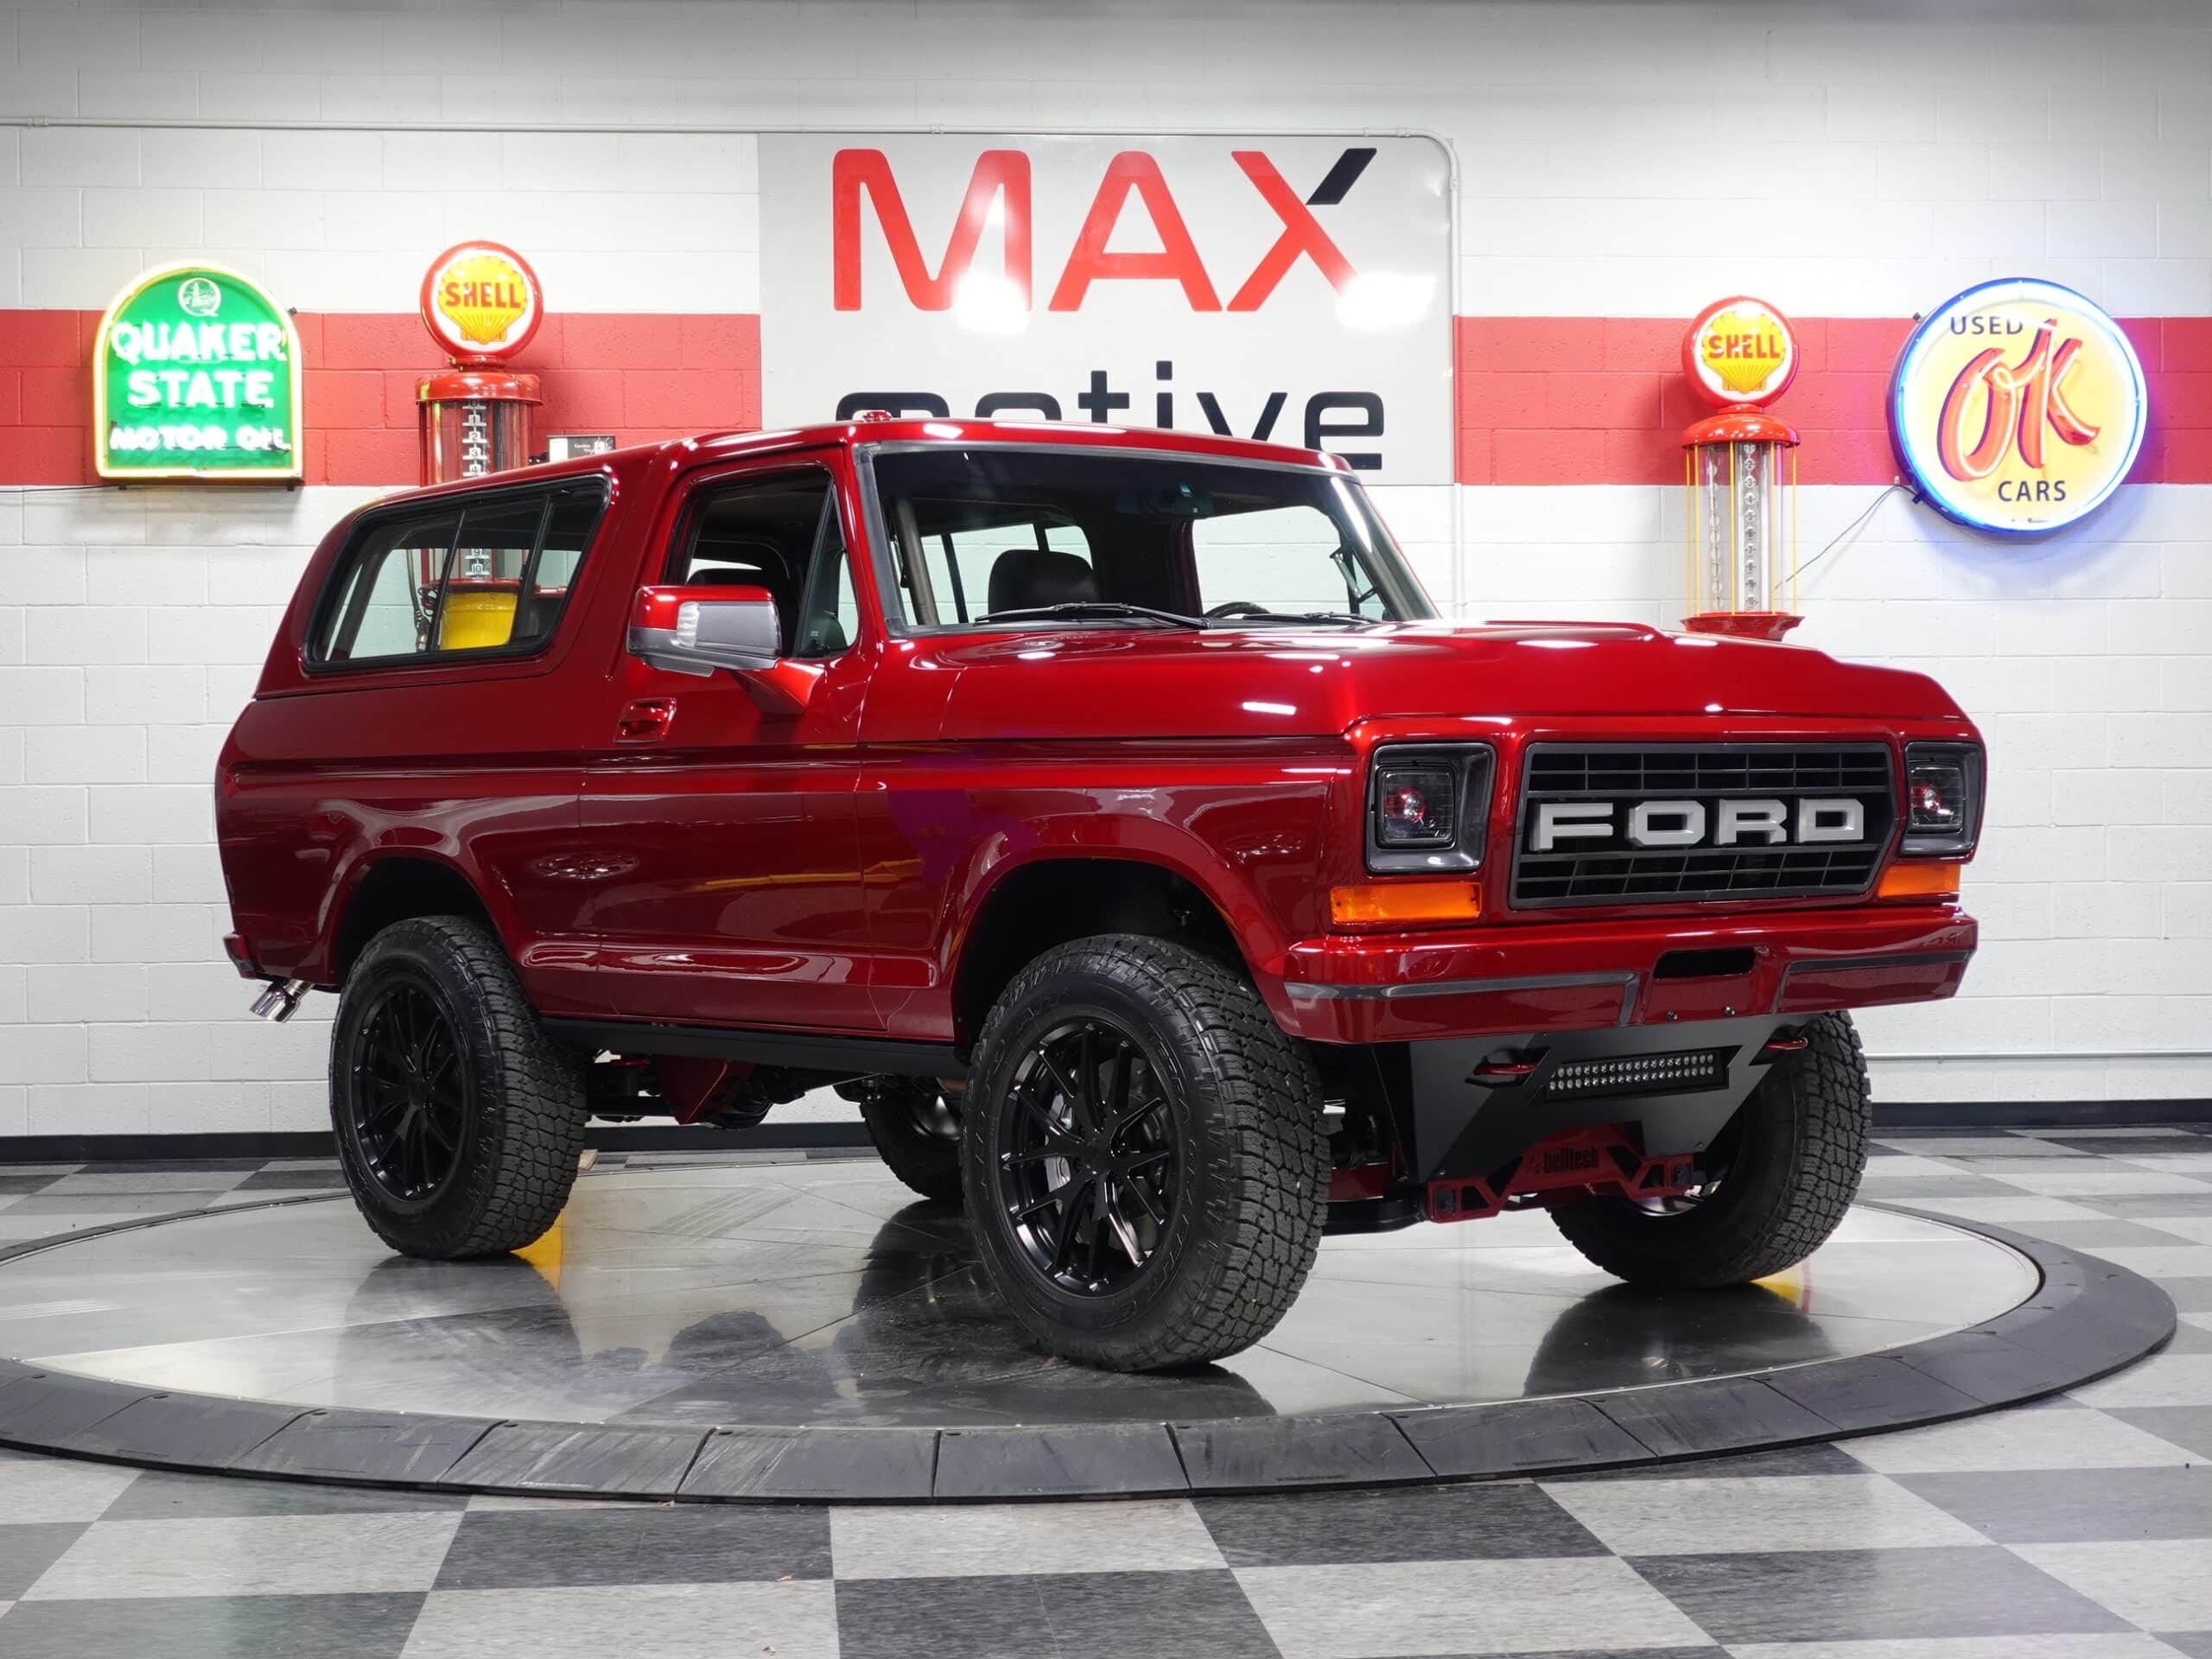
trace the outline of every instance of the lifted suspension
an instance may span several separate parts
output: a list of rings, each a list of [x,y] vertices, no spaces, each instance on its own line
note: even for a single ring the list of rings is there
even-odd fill
[[[1614,1125],[1592,1125],[1565,1130],[1531,1145],[1506,1165],[1484,1177],[1442,1179],[1427,1184],[1423,1200],[1427,1217],[1439,1223],[1484,1218],[1507,1209],[1541,1207],[1594,1197],[1610,1196],[1643,1199],[1680,1197],[1694,1188],[1703,1178],[1690,1154],[1649,1156]]]

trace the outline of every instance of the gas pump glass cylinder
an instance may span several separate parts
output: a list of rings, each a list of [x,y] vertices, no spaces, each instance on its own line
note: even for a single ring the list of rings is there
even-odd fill
[[[437,477],[443,479],[472,477],[521,466],[527,461],[528,426],[524,404],[475,398],[435,405],[433,445]]]
[[[531,412],[540,398],[537,377],[484,371],[457,371],[426,378],[418,385],[422,480],[426,483],[453,481],[525,466],[531,458]]]
[[[1690,607],[1694,612],[1720,613],[1732,609],[1731,579],[1733,561],[1719,556],[1717,550],[1732,545],[1732,448],[1718,444],[1692,447],[1694,480],[1691,521],[1696,532]]]
[[[1774,475],[1777,446],[1755,442],[1733,447],[1738,471],[1736,496],[1738,585],[1734,609],[1756,612],[1773,609],[1769,568],[1772,552],[1775,501]]]
[[[1692,629],[1775,638],[1796,623],[1792,575],[1795,560],[1794,502],[1791,474],[1796,433],[1780,423],[1746,410],[1699,423],[1685,444],[1687,586]]]

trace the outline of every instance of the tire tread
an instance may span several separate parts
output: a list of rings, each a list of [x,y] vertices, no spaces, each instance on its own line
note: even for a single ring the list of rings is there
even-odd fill
[[[1630,1283],[1671,1288],[1715,1287],[1755,1281],[1797,1264],[1828,1239],[1855,1198],[1865,1167],[1872,1116],[1868,1081],[1860,1040],[1847,1014],[1821,1014],[1805,1027],[1809,1045],[1755,1091],[1740,1110],[1765,1112],[1761,1129],[1783,1135],[1747,1198],[1711,1216],[1648,1217],[1624,1199],[1605,1198],[1560,1207],[1552,1213],[1561,1233],[1592,1264]],[[1777,1089],[1786,1091],[1782,1101],[1768,1097]]]
[[[859,1101],[861,1114],[874,1147],[884,1164],[901,1183],[926,1199],[957,1204],[963,1194],[961,1152],[958,1140],[925,1135],[916,1129],[907,1105],[895,1092],[876,1090]]]
[[[481,1031],[460,1033],[464,1050],[480,1072],[475,1080],[480,1111],[476,1157],[463,1174],[466,1196],[450,1221],[384,1214],[372,1201],[357,1202],[365,1219],[385,1243],[404,1255],[452,1260],[508,1254],[543,1237],[566,1206],[577,1174],[588,1114],[577,1060],[544,1033],[498,938],[480,922],[461,916],[432,916],[395,923],[373,938],[353,967],[352,983],[387,955],[442,956],[462,983]],[[334,1025],[332,1059],[334,1107],[337,1100],[343,1019]],[[348,1165],[347,1174],[359,1200],[361,1182]],[[348,1137],[340,1130],[341,1157]]]
[[[1196,1027],[1215,1072],[1236,1151],[1222,1268],[1185,1320],[1139,1342],[1053,1332],[1053,1347],[1065,1357],[1116,1370],[1148,1370],[1206,1363],[1248,1348],[1274,1328],[1298,1296],[1316,1256],[1326,1216],[1328,1149],[1321,1122],[1319,1079],[1310,1056],[1277,1025],[1248,981],[1215,960],[1172,940],[1141,935],[1101,935],[1071,942],[1043,953],[1014,976],[978,1033],[973,1076],[987,1070],[988,1057],[1032,996],[1052,977],[1072,969],[1142,981],[1154,995],[1174,1001]]]

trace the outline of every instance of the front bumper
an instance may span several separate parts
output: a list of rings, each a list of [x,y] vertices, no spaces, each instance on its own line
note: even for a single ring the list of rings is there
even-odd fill
[[[1637,1147],[1649,1156],[1695,1155],[1707,1147],[1777,1061],[1799,1046],[1802,1020],[1761,1015],[1643,1028],[1431,1040],[1371,1051],[1392,1114],[1403,1173],[1423,1185],[1485,1176],[1529,1148],[1564,1130],[1604,1125],[1634,1127]],[[1699,1063],[1678,1073],[1649,1069],[1689,1059]]]
[[[1956,990],[1979,939],[1976,922],[1955,905],[1934,904],[1796,910],[1713,920],[1686,917],[1606,922],[1485,925],[1450,931],[1329,936],[1301,942],[1287,951],[1280,976],[1263,976],[1262,988],[1277,1020],[1289,1033],[1313,1042],[1348,1045],[1562,1033],[1760,1016],[1785,1016],[1948,997]]]

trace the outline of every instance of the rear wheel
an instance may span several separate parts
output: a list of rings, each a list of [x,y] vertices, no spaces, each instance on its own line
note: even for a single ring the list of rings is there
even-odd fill
[[[1082,940],[1047,951],[1014,977],[982,1026],[963,1102],[966,1196],[972,1228],[991,1280],[1017,1319],[1047,1351],[1115,1370],[1143,1370],[1205,1363],[1240,1351],[1265,1335],[1291,1306],[1315,1257],[1325,1222],[1328,1172],[1319,1081],[1308,1053],[1279,1029],[1249,983],[1206,956],[1161,939],[1115,934]]]
[[[1718,1287],[1756,1281],[1794,1266],[1825,1242],[1845,1216],[1864,1172],[1872,1115],[1871,1096],[1859,1039],[1847,1014],[1821,1014],[1804,1028],[1808,1047],[1774,1065],[1707,1154],[1713,1179],[1689,1198],[1654,1200],[1603,1198],[1559,1207],[1551,1211],[1561,1233],[1593,1264],[1632,1284],[1669,1288]]]
[[[959,1110],[933,1079],[887,1077],[869,1080],[855,1096],[874,1147],[890,1171],[913,1191],[934,1201],[958,1203],[963,1196]]]
[[[333,1030],[330,1103],[341,1166],[360,1212],[380,1239],[405,1255],[447,1260],[503,1254],[536,1241],[561,1213],[577,1173],[587,1116],[582,1068],[542,1031],[498,939],[481,924],[459,917],[428,917],[396,923],[372,938],[348,976]]]

